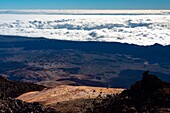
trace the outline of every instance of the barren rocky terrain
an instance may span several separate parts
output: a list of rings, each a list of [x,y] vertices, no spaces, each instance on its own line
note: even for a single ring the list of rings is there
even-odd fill
[[[18,99],[28,102],[41,102],[45,104],[46,105],[48,105],[60,102],[69,101],[79,99],[90,99],[98,97],[99,95],[101,96],[105,96],[109,94],[111,95],[113,94],[117,94],[121,93],[124,89],[108,88],[95,87],[81,86],[70,86],[63,85],[48,89],[44,89],[43,91],[29,92],[22,95],[17,98]]]
[[[143,75],[142,80],[138,81],[132,85],[129,89],[123,90],[125,89],[119,89],[94,87],[80,86],[66,86],[64,85],[49,89],[41,90],[43,91],[29,92],[22,95],[17,98],[27,102],[39,102],[45,106],[48,107],[46,106],[56,109],[56,111],[63,113],[141,113],[145,112],[154,113],[169,113],[170,111],[170,104],[169,106],[170,98],[170,84],[166,82],[164,82],[154,75],[150,75],[147,71],[143,73]]]

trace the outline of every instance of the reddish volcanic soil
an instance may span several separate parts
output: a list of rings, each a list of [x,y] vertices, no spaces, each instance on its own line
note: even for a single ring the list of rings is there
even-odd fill
[[[69,101],[79,99],[88,99],[95,98],[100,95],[103,96],[107,95],[108,94],[115,94],[119,93],[123,91],[123,89],[107,88],[96,87],[80,86],[74,86],[62,85],[54,88],[49,89],[45,89],[42,91],[29,92],[22,95],[17,98],[18,99],[28,102],[40,102],[46,105],[48,105],[60,102]]]

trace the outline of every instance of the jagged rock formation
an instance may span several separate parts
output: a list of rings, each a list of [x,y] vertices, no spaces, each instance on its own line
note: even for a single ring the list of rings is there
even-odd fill
[[[0,113],[57,113],[51,108],[46,108],[41,105],[42,104],[36,103],[27,103],[20,100],[13,99],[16,97],[26,92],[33,91],[39,90],[37,91],[39,91],[43,89],[45,87],[39,85],[31,84],[15,81],[10,81],[2,77],[0,77]]]
[[[109,96],[104,99],[96,99],[96,101],[94,101],[94,109],[93,109],[88,112],[99,113],[145,113],[165,113],[170,112],[170,83],[167,83],[162,81],[157,77],[154,75],[149,75],[148,72],[150,71],[145,71],[147,72],[144,72],[142,80],[137,82],[130,87],[130,89],[124,91],[119,95]]]

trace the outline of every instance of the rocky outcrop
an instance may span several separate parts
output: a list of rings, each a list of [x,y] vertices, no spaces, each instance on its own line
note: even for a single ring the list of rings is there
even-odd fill
[[[56,113],[56,111],[51,108],[46,108],[41,105],[42,104],[36,103],[27,103],[20,100],[18,100],[11,98],[8,98],[4,99],[0,99],[0,113]]]
[[[56,110],[60,109],[63,113],[68,113],[65,109],[75,109],[72,111],[78,111],[81,113],[166,113],[170,112],[170,83],[164,82],[154,75],[150,75],[148,70],[147,71],[143,73],[143,75],[142,80],[139,81],[134,84],[128,89],[119,94],[115,94],[104,96],[99,96],[96,98],[82,99],[78,99],[71,101],[58,102],[58,103],[52,105]],[[17,95],[23,92],[18,89],[22,88],[22,90],[25,88],[31,88],[30,89],[34,86],[29,86],[29,84],[25,85],[23,85],[24,83],[9,81],[3,78],[0,79],[4,85],[0,85],[1,94],[0,101],[0,112],[5,113],[56,113],[55,109],[50,108],[46,108],[44,107],[40,104],[36,102],[32,103],[27,103],[20,100],[17,100],[10,97],[14,97],[11,92],[15,92],[16,94]],[[40,91],[42,86],[37,86],[35,84],[35,87],[37,87]],[[72,89],[76,86],[70,86],[73,87],[69,89]],[[98,91],[97,90],[91,92],[93,92],[94,93]],[[57,89],[55,92],[59,92]],[[65,98],[67,97],[65,96],[61,96]],[[12,86],[16,87],[14,88],[14,90]],[[20,84],[20,85],[16,85],[16,84]],[[6,96],[2,96],[2,94],[4,95]],[[70,110],[68,112],[72,112]],[[86,86],[85,89],[87,90]],[[23,86],[21,86],[22,83]],[[5,90],[6,87],[6,92]],[[67,105],[72,105],[70,106]]]
[[[100,101],[97,98],[94,102],[94,109],[91,111],[88,112],[99,113],[141,113],[145,112],[154,113],[161,113],[170,112],[170,83],[167,83],[162,81],[157,77],[154,75],[149,75],[148,72],[150,71],[145,71],[147,72],[144,72],[142,80],[137,82],[130,87],[130,89],[124,91],[119,95],[108,96]]]
[[[44,86],[33,84],[26,83],[17,81],[12,81],[8,80],[5,78],[0,76],[0,98],[10,97],[14,98],[24,93],[32,91],[39,91],[45,88]]]
[[[0,77],[0,113],[56,113],[56,111],[51,108],[46,108],[41,105],[42,104],[36,103],[27,103],[20,100],[14,98],[24,93],[31,91],[39,91],[43,89],[45,87],[39,85],[31,84],[15,81],[10,81],[2,77]]]

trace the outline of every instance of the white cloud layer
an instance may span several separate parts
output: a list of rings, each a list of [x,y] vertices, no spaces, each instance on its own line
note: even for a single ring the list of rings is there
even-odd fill
[[[0,35],[13,35],[20,36],[39,37],[43,37],[53,39],[67,40],[80,41],[96,41],[115,42],[126,43],[146,46],[148,45],[152,45],[156,43],[163,45],[170,45],[170,15],[52,15],[38,14],[40,15],[34,14],[0,14]]]

